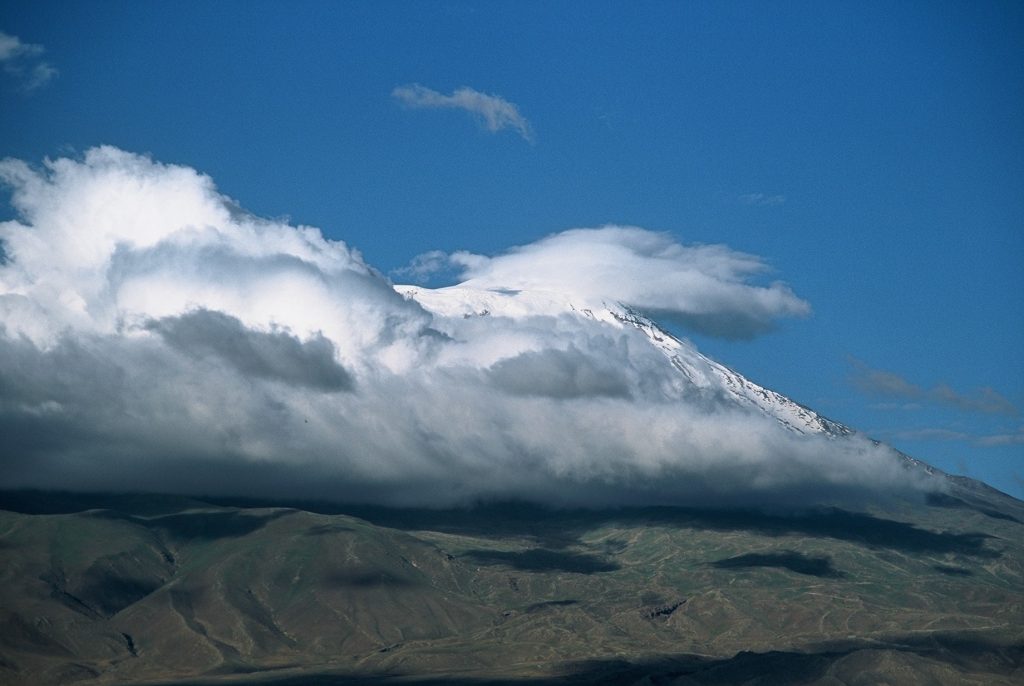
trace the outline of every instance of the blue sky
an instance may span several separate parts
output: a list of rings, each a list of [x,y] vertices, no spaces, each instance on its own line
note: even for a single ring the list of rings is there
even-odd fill
[[[1024,498],[1024,49],[1024,6],[1012,2],[798,3],[319,3],[58,3],[0,2],[0,31],[19,40],[20,52],[2,60],[0,79],[0,156],[38,162],[107,144],[201,170],[252,213],[312,225],[360,250],[371,265],[391,274],[430,249],[492,254],[568,228],[618,223],[669,232],[684,243],[720,243],[764,258],[814,312],[753,340],[731,341],[680,330],[708,354],[761,383],[944,469],[977,477]],[[393,91],[414,83],[446,96],[463,87],[502,98],[528,123],[530,136],[509,125],[492,132],[465,108],[408,106]]]

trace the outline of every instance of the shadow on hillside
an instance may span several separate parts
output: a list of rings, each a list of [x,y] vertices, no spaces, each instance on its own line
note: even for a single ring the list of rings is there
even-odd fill
[[[649,521],[679,522],[686,526],[716,530],[744,530],[768,536],[779,536],[796,534],[847,541],[877,548],[887,548],[909,553],[955,553],[971,556],[989,558],[1000,557],[1000,552],[985,547],[985,542],[993,536],[978,532],[938,532],[919,528],[911,524],[867,514],[830,508],[791,515],[766,514],[758,512],[719,510],[692,510],[679,513],[663,512],[652,515]]]
[[[847,575],[833,567],[831,559],[827,557],[811,557],[795,551],[787,551],[777,553],[752,553],[715,561],[712,566],[723,569],[749,568],[764,567],[786,569],[801,574],[824,578],[843,578]]]
[[[109,618],[156,590],[163,584],[164,580],[144,577],[136,578],[127,577],[93,568],[85,576],[85,583],[76,591],[75,598],[85,606],[92,609],[105,618]],[[77,607],[70,607],[77,611]]]
[[[926,497],[926,504],[933,507],[937,507],[955,509],[965,509],[980,513],[991,518],[1014,522],[1020,524],[1020,520],[1008,514],[1000,512],[994,509],[974,504],[957,497],[942,493],[929,493]]]
[[[426,530],[488,538],[518,537],[533,541],[540,548],[557,551],[578,543],[583,534],[597,527],[612,524],[690,528],[720,531],[744,531],[769,536],[799,535],[841,540],[876,548],[887,548],[907,553],[954,554],[983,558],[998,558],[1001,553],[985,546],[992,536],[979,532],[932,531],[893,519],[835,508],[825,508],[782,514],[746,509],[660,507],[589,510],[558,510],[525,503],[492,504],[460,509],[395,508],[317,502],[260,500],[239,498],[208,498],[205,502],[227,507],[249,508],[288,507],[317,513],[356,516],[379,526],[413,531]],[[166,512],[178,504],[178,513],[144,521],[160,522],[172,535],[207,538],[244,535],[287,512],[253,515],[238,512],[192,513],[180,511],[202,505],[194,500],[169,496],[75,494],[19,491],[0,493],[0,508],[25,513],[79,512],[86,509],[105,508],[129,513],[158,506]],[[956,502],[939,498],[940,507],[961,507]]]
[[[620,566],[594,555],[551,550],[539,548],[522,551],[469,550],[461,556],[479,565],[505,565],[519,570],[535,572],[564,572],[586,574],[615,571]]]
[[[262,528],[272,521],[295,512],[287,510],[280,510],[264,514],[248,514],[240,512],[187,512],[145,520],[146,525],[163,530],[174,538],[183,539],[214,539],[244,536]]]
[[[464,510],[395,509],[357,506],[332,509],[364,519],[377,525],[407,530],[427,530],[489,538],[516,536],[533,540],[545,548],[558,549],[577,543],[584,533],[600,526],[614,524],[690,528],[720,531],[745,531],[767,536],[800,535],[841,540],[876,548],[886,548],[908,553],[950,553],[983,558],[996,558],[1002,554],[985,546],[992,536],[979,532],[938,532],[920,528],[911,524],[864,513],[852,512],[836,508],[824,508],[789,514],[767,513],[759,510],[661,507],[594,510],[553,510],[528,504],[503,504],[482,506]]]
[[[932,569],[942,574],[949,576],[969,577],[975,575],[972,571],[967,569],[945,565],[933,565]]]
[[[895,637],[883,642],[854,642],[816,647],[807,652],[741,652],[729,658],[716,659],[693,655],[676,655],[636,662],[619,659],[593,660],[564,664],[558,675],[537,677],[480,678],[463,676],[390,674],[311,674],[274,677],[265,673],[248,680],[231,679],[230,683],[269,686],[435,686],[442,683],[460,686],[562,686],[589,684],[602,685],[645,683],[730,684],[740,683],[791,684],[814,682],[837,670],[852,677],[874,676],[881,680],[931,681],[933,668],[953,669],[955,673],[1011,678],[1024,659],[1024,644],[1005,645],[998,642],[952,634]],[[203,686],[220,683],[211,679],[174,682],[165,686]],[[851,657],[847,664],[838,664]]]
[[[571,606],[579,604],[579,601],[575,599],[564,599],[560,600],[554,600],[535,603],[526,607],[524,610],[525,613],[534,613],[553,608]]]
[[[87,515],[98,518],[127,521],[140,526],[158,530],[178,540],[211,540],[242,537],[260,529],[275,520],[294,513],[294,510],[276,510],[271,512],[258,514],[241,511],[189,511],[155,517],[140,517],[108,509],[90,511]]]
[[[322,536],[331,535],[339,533],[349,533],[355,530],[351,527],[333,524],[325,524],[311,527],[307,529],[304,535],[309,536]]]
[[[337,588],[364,588],[387,587],[413,587],[418,585],[407,579],[399,577],[383,570],[363,569],[352,569],[348,570],[337,570],[327,573],[323,579],[326,584]]]
[[[128,514],[147,515],[168,514],[203,505],[200,501],[182,496],[157,494],[85,493],[77,493],[62,491],[18,490],[0,491],[0,509],[25,514],[70,514],[96,509],[106,509]]]

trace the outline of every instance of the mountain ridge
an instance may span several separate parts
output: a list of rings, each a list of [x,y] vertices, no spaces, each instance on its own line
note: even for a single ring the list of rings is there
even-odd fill
[[[907,683],[1013,683],[1024,674],[1024,646],[1019,631],[1024,613],[1024,503],[959,480],[952,491],[923,504],[877,505],[862,513],[833,507],[784,511],[666,507],[569,510],[519,503],[441,510],[170,496],[2,492],[0,500],[0,683],[278,684],[433,683],[499,684],[646,683],[645,678],[683,684],[759,679],[766,683],[860,683],[866,674]]]

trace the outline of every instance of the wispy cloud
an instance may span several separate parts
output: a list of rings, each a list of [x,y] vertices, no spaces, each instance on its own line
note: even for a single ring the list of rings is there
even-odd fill
[[[458,109],[472,114],[489,131],[496,132],[506,128],[515,131],[526,141],[531,143],[535,140],[532,127],[521,113],[516,105],[499,96],[480,92],[470,87],[461,87],[447,95],[418,84],[409,84],[393,88],[392,96],[408,107],[426,109]]]
[[[1019,445],[1024,445],[1024,427],[1019,428],[1016,432],[1011,431],[1006,433],[994,434],[978,434],[952,429],[937,427],[894,430],[876,430],[871,434],[890,442],[909,441],[936,442],[961,442],[981,447],[995,447]]]
[[[449,271],[451,266],[448,254],[440,250],[432,250],[416,256],[406,266],[393,270],[392,274],[396,276],[406,278],[412,282],[418,284],[426,283],[430,278],[439,273]]]
[[[761,206],[776,206],[784,204],[786,200],[786,196],[779,194],[768,194],[759,192],[740,195],[738,198],[741,203],[746,205]]]
[[[1016,432],[990,435],[980,437],[977,442],[981,445],[990,447],[1016,445],[1024,445],[1024,427],[1020,427]]]
[[[1008,399],[990,387],[982,387],[966,393],[956,391],[945,383],[940,383],[930,388],[920,386],[893,372],[872,368],[862,361],[851,357],[854,370],[851,379],[854,385],[863,392],[876,396],[907,399],[955,408],[962,411],[1013,416],[1019,415],[1019,409]]]
[[[42,87],[56,76],[58,72],[52,65],[42,59],[42,55],[45,51],[41,45],[31,44],[22,42],[18,37],[0,31],[0,64],[7,75],[18,82],[25,91],[32,91]]]
[[[972,441],[972,435],[963,432],[940,428],[923,428],[921,429],[915,429],[903,430],[892,432],[880,432],[890,439],[910,441],[939,441],[943,442],[954,441]]]

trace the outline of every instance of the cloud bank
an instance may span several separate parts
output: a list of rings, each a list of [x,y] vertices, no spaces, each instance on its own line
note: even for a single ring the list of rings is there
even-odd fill
[[[470,113],[489,131],[496,132],[507,128],[516,132],[525,140],[532,143],[534,139],[532,128],[516,105],[499,96],[483,93],[464,86],[447,95],[418,84],[409,84],[393,88],[392,96],[408,107],[423,109],[458,109]]]
[[[18,82],[24,90],[31,91],[40,88],[57,76],[58,71],[41,57],[45,49],[40,45],[24,43],[17,37],[0,31],[0,63],[4,72],[11,78]]]
[[[715,321],[726,334],[761,331],[774,317],[804,314],[806,305],[781,284],[751,285],[745,279],[765,270],[761,260],[720,246],[681,246],[666,235],[620,227],[570,231],[495,257],[458,254],[467,281],[443,290],[396,289],[342,242],[325,239],[318,229],[251,217],[201,173],[109,147],[34,168],[16,159],[0,162],[0,177],[10,188],[18,219],[0,224],[4,259],[0,272],[0,487],[45,487],[325,498],[396,504],[449,505],[495,498],[520,498],[556,504],[727,504],[761,502],[809,504],[825,499],[905,493],[921,486],[889,449],[863,439],[797,435],[763,414],[737,405],[719,388],[699,384],[699,369],[682,374],[640,328],[598,313],[604,297],[621,291],[626,301],[685,320]]]

